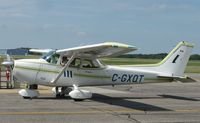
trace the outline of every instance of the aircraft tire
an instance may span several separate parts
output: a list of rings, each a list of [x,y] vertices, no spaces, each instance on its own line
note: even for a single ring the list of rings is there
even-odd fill
[[[32,84],[34,85],[29,85],[29,89],[38,89],[38,85],[36,84]]]
[[[79,102],[85,100],[83,99],[74,99],[75,102]]]
[[[56,98],[60,99],[61,98],[65,98],[65,94],[59,94],[61,93],[57,94],[56,93]]]
[[[22,97],[25,99],[30,99],[30,97],[24,96]]]

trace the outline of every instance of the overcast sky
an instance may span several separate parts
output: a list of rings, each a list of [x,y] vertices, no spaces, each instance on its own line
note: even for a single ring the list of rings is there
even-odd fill
[[[191,42],[195,44],[195,48],[193,53],[197,53],[200,54],[200,0],[0,0],[0,48],[32,47],[37,48],[49,48],[58,49],[103,42],[108,41],[115,41],[132,45],[137,46],[140,50],[135,53],[156,53],[167,52],[173,48],[178,42],[183,40]]]

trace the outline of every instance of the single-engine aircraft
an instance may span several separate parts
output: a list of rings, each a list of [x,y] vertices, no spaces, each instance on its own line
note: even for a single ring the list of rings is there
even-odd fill
[[[160,80],[168,78],[174,79],[175,78],[185,78],[184,73],[186,66],[190,56],[193,45],[187,42],[182,41],[160,62],[156,64],[140,65],[119,65],[121,66],[106,65],[102,64],[98,58],[107,57],[120,55],[138,49],[134,46],[115,42],[108,42],[97,44],[65,49],[57,50],[50,50],[32,49],[32,52],[47,53],[39,59],[23,59],[11,61],[8,57],[8,61],[1,63],[4,65],[12,65],[13,71],[13,76],[15,81],[26,83],[30,86],[25,89],[21,89],[19,92],[20,95],[25,98],[29,98],[38,97],[40,93],[36,90],[38,85],[42,85],[54,87],[52,90],[55,93],[56,97],[61,97],[67,94],[76,101],[87,99],[92,97],[92,93],[87,90],[82,90],[78,87],[85,86],[117,85],[130,84],[138,83],[142,83],[148,80]]]

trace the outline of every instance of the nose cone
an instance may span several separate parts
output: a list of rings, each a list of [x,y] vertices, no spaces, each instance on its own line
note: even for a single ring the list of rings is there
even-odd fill
[[[7,66],[13,66],[14,64],[14,63],[11,59],[11,58],[7,53],[7,58],[3,63],[2,61],[2,65]]]
[[[14,62],[12,61],[6,61],[2,62],[2,65],[6,66],[10,66],[14,65]]]
[[[18,76],[15,74],[20,73],[16,71],[18,71],[17,68],[18,67],[20,66],[21,62],[19,62],[23,60],[15,60],[13,63],[12,68],[13,76]]]
[[[40,60],[36,59],[21,59],[19,60],[15,60],[14,62],[13,75],[16,80],[16,81],[21,82],[23,82],[31,84],[35,84],[36,78],[36,76],[39,70],[41,64],[39,63],[41,63]]]
[[[21,82],[19,83],[24,82],[24,77],[26,72],[22,72],[25,70],[22,70],[18,69],[19,66],[21,62],[19,62],[23,60],[15,60],[12,69],[13,67],[12,71],[13,79],[14,82]]]

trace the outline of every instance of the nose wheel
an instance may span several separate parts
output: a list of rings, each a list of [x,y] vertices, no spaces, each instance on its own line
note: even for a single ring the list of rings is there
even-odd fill
[[[18,92],[20,96],[21,95],[24,99],[27,99],[34,98],[39,96],[39,92],[37,91],[38,87],[39,86],[35,84],[33,85],[29,85],[26,89],[22,89]]]
[[[56,89],[56,98],[64,98],[65,97],[65,93],[63,92],[63,88],[61,86],[61,91],[59,91],[59,87],[54,88]]]

